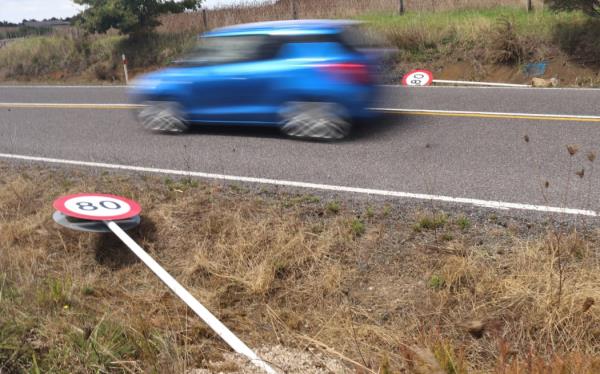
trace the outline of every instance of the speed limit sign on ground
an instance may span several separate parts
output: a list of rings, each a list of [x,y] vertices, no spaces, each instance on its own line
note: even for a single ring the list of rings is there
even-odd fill
[[[81,193],[61,197],[54,201],[53,207],[67,216],[86,220],[99,221],[108,221],[128,219],[139,215],[141,211],[140,205],[134,201],[116,195],[88,193]]]
[[[403,85],[408,86],[429,86],[433,81],[433,75],[430,71],[426,70],[413,70],[405,75],[402,81]]]

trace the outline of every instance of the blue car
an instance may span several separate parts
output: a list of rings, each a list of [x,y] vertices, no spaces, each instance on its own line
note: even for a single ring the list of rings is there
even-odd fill
[[[134,102],[146,104],[138,113],[139,120],[146,129],[168,132],[183,132],[198,124],[224,124],[272,126],[293,137],[331,139],[341,139],[347,136],[356,120],[368,118],[373,114],[368,109],[377,94],[374,76],[376,58],[363,50],[360,42],[363,37],[359,22],[339,20],[294,20],[245,24],[217,29],[204,34],[198,38],[197,46],[187,55],[175,62],[173,66],[138,78],[131,87],[130,93]]]

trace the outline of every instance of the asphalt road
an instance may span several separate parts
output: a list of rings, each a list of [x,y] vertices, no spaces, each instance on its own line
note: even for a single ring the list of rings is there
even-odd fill
[[[533,119],[426,115],[388,115],[384,119],[363,125],[345,142],[329,143],[293,140],[280,136],[276,131],[257,128],[201,128],[182,136],[161,135],[142,131],[127,109],[42,109],[1,107],[0,112],[0,153],[141,166],[366,188],[559,207],[600,210],[600,160],[591,163],[587,158],[589,151],[600,152],[600,122],[553,119]],[[511,89],[507,88],[412,88],[386,87],[377,107],[547,114],[600,115],[600,90]],[[121,87],[104,88],[14,87],[1,86],[0,103],[126,103],[125,89]],[[571,157],[565,147],[575,143],[580,150]],[[583,179],[576,175],[583,168]],[[547,181],[548,189],[541,187]]]

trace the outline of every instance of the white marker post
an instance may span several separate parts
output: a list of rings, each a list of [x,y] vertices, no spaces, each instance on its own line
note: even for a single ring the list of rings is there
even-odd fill
[[[122,59],[124,71],[125,81],[126,85],[128,85],[128,73],[127,60],[125,54],[122,54]]]
[[[98,194],[76,194],[62,197],[56,200],[53,205],[58,211],[55,215],[57,222],[64,225],[60,218],[64,216],[77,218],[81,220],[88,220],[81,223],[83,231],[90,231],[89,221],[100,221],[111,231],[149,268],[216,333],[236,352],[245,356],[255,365],[270,374],[278,373],[246,345],[196,299],[173,277],[163,268],[128,235],[118,224],[118,220],[125,220],[137,217],[141,211],[140,205],[134,201],[116,195]],[[78,222],[69,222],[67,227],[77,229]],[[106,231],[101,228],[94,231]]]

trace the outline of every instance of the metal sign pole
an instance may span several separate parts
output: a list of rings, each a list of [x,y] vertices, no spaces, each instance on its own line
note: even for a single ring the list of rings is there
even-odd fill
[[[174,278],[134,241],[118,224],[113,221],[103,221],[107,226],[123,243],[127,245],[140,260],[147,266],[183,301],[229,345],[233,349],[238,353],[247,357],[253,364],[271,374],[277,374],[277,372],[266,363],[261,358],[236,336],[207,309],[199,302]]]

